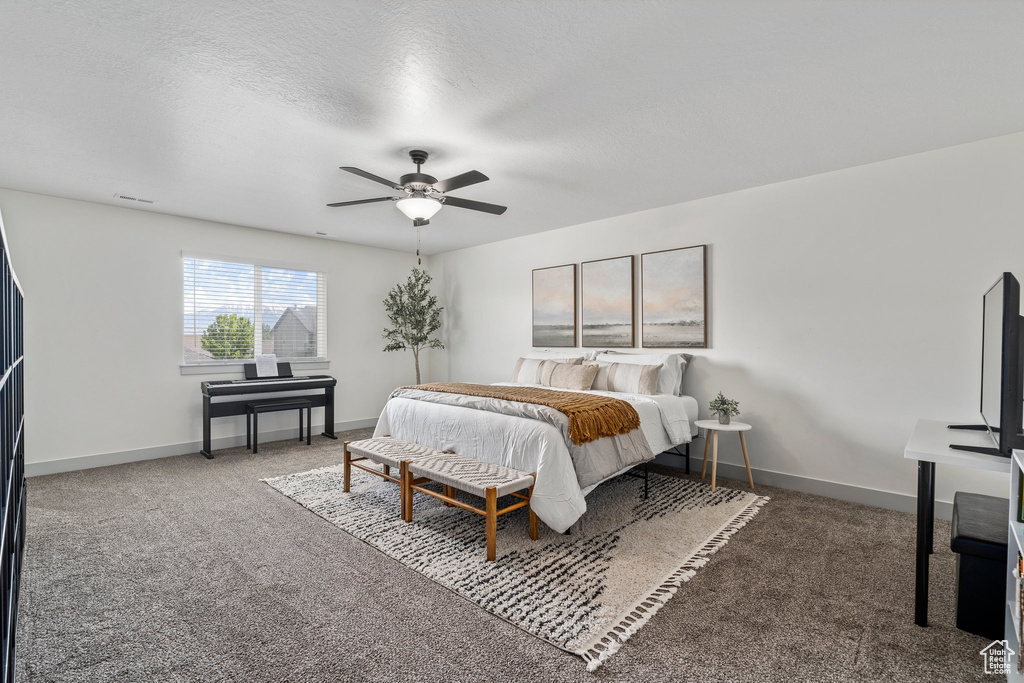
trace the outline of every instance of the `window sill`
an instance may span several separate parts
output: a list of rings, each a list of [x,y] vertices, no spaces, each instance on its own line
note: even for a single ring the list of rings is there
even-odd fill
[[[189,365],[179,364],[180,375],[236,375],[240,377],[244,376],[244,362],[235,362],[231,363],[214,363]],[[294,370],[325,370],[330,368],[330,360],[317,359],[315,360],[299,360],[285,361],[290,363]]]

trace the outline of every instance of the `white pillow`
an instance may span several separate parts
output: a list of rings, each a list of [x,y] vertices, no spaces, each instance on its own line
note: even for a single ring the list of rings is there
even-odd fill
[[[595,363],[584,363],[580,365],[550,361],[544,361],[545,365],[540,370],[540,383],[545,386],[582,391],[587,391],[591,389],[599,366]]]
[[[586,366],[597,366],[598,370],[594,378],[592,388],[598,391],[608,391],[649,395],[658,393],[658,379],[661,366],[656,364],[646,365],[631,363],[622,363],[594,361],[583,364]]]
[[[624,363],[646,365],[657,364],[661,366],[658,383],[657,393],[662,394],[682,395],[681,385],[687,362],[693,357],[689,354],[677,353],[636,354],[612,351],[608,351],[598,354],[596,360],[604,362]]]
[[[568,359],[561,360],[557,359],[531,359],[520,357],[517,362],[510,382],[520,384],[541,384],[541,370],[545,363],[566,363],[574,365],[578,365],[582,363],[582,358]],[[550,370],[548,373],[550,377]]]

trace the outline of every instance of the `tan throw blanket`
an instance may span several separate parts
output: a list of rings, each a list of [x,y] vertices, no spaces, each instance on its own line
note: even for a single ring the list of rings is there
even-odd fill
[[[569,436],[573,443],[580,445],[603,438],[626,434],[640,427],[640,419],[635,409],[628,402],[610,397],[524,386],[501,386],[466,383],[431,383],[400,388],[492,398],[548,406],[566,415],[569,420]]]

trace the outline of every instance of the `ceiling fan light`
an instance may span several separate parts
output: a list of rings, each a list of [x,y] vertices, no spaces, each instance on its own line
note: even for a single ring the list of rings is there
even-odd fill
[[[438,212],[442,205],[438,200],[426,197],[407,197],[397,201],[396,205],[409,219],[416,220],[428,220]]]

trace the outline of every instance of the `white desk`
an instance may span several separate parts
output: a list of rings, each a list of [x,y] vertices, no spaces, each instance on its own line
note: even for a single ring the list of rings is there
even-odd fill
[[[994,445],[986,432],[947,429],[949,424],[959,424],[953,421],[919,420],[904,450],[904,458],[918,460],[917,527],[917,552],[915,602],[915,623],[920,626],[927,626],[927,615],[929,556],[933,547],[935,477],[935,463],[1010,473],[1012,460],[1008,457],[962,451],[949,448],[950,444],[990,447]]]

